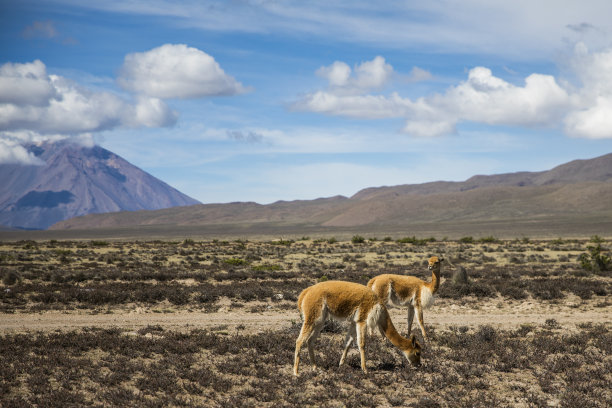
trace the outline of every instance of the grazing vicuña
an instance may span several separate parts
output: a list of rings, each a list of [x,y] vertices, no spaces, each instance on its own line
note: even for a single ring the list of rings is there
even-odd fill
[[[388,274],[382,274],[371,279],[368,283],[368,287],[377,294],[380,299],[383,299],[386,304],[397,306],[408,306],[407,325],[408,323],[408,335],[410,335],[412,323],[416,311],[417,322],[421,330],[424,339],[428,341],[423,322],[423,309],[429,308],[434,303],[434,295],[438,290],[440,283],[440,272],[441,262],[445,259],[432,256],[428,261],[428,269],[432,271],[432,277],[431,282],[426,282],[416,277],[411,276]]]
[[[307,342],[309,356],[312,364],[316,366],[314,355],[313,344],[320,333],[328,317],[348,321],[350,326],[346,339],[346,344],[340,360],[340,366],[344,363],[346,356],[351,345],[356,339],[360,354],[362,370],[367,373],[365,358],[366,329],[370,334],[374,327],[378,328],[383,336],[388,338],[391,343],[400,349],[406,358],[414,365],[420,365],[420,359],[421,347],[413,335],[410,339],[402,337],[395,328],[384,304],[368,287],[355,283],[340,281],[326,281],[314,285],[302,291],[298,299],[298,308],[303,318],[303,324],[296,343],[294,366],[294,375],[298,375],[301,348],[304,342]]]

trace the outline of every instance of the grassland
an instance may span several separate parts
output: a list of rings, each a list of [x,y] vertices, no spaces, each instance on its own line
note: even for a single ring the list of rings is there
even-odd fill
[[[13,241],[0,243],[0,406],[392,406],[458,407],[523,406],[603,407],[612,405],[612,324],[612,273],[593,260],[609,258],[612,241],[603,238],[532,240],[525,238],[506,240],[464,237],[452,240],[359,236],[339,241],[333,238],[277,240],[77,241]],[[331,323],[319,340],[316,352],[322,370],[313,371],[305,354],[300,378],[291,376],[294,344],[301,323],[294,304],[301,289],[321,280],[338,279],[364,283],[379,273],[411,274],[427,280],[426,259],[433,254],[447,258],[442,270],[442,283],[435,306],[424,314],[431,342],[425,346],[422,367],[414,370],[379,335],[368,344],[369,375],[360,372],[357,352],[350,353],[346,366],[337,368],[345,328]],[[405,309],[392,309],[392,316],[401,333],[406,331]],[[468,282],[454,283],[451,275],[460,268],[467,270]]]

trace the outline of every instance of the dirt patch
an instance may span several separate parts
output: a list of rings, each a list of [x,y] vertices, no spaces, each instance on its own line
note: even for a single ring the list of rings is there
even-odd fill
[[[30,313],[0,314],[0,332],[73,330],[88,327],[110,328],[115,327],[136,330],[143,327],[158,325],[171,330],[214,329],[218,328],[232,332],[237,330],[249,333],[258,333],[269,330],[273,330],[302,323],[297,311],[283,311],[273,310],[259,313],[255,313],[244,310],[228,310],[210,313],[193,311],[152,312],[141,307],[131,311],[122,311],[100,314],[48,311],[34,314]],[[496,302],[479,302],[477,311],[468,306],[460,306],[446,302],[425,312],[424,318],[426,327],[443,328],[454,326],[466,326],[470,327],[489,325],[505,329],[517,328],[523,325],[544,325],[546,321],[553,320],[563,327],[572,327],[582,323],[608,323],[612,314],[612,307],[597,307],[591,303],[580,307],[564,305],[553,305],[528,302],[512,304],[503,308]],[[406,310],[402,308],[389,309],[393,320],[400,331],[406,332]],[[413,323],[413,331],[417,327]]]

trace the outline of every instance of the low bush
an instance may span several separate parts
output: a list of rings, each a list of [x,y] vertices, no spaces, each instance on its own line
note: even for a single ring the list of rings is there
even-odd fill
[[[587,246],[588,253],[583,253],[579,256],[578,260],[581,267],[588,271],[600,272],[604,272],[612,270],[612,259],[608,256],[602,253],[602,248],[599,243],[595,246]]]

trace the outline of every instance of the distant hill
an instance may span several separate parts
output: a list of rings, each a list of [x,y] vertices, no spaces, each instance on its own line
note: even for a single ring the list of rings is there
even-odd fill
[[[478,175],[462,182],[436,182],[363,189],[350,198],[339,196],[314,200],[282,201],[266,205],[245,202],[235,203],[198,205],[153,211],[140,211],[133,213],[113,213],[90,215],[60,222],[51,227],[55,230],[66,229],[111,228],[134,226],[198,226],[247,225],[253,230],[271,225],[331,228],[357,228],[386,230],[425,224],[485,222],[537,222],[548,219],[569,220],[577,224],[586,217],[593,223],[612,221],[612,153],[594,159],[573,161],[543,172],[524,172],[494,175]]]
[[[2,181],[0,187],[0,225],[24,229],[44,229],[60,221],[85,214],[123,211],[154,210],[170,207],[198,204],[199,202],[183,194],[156,178],[129,163],[115,154],[99,146],[89,147],[63,142],[49,143],[27,145],[27,149],[46,163],[40,166],[12,164],[0,164],[0,173]]]

